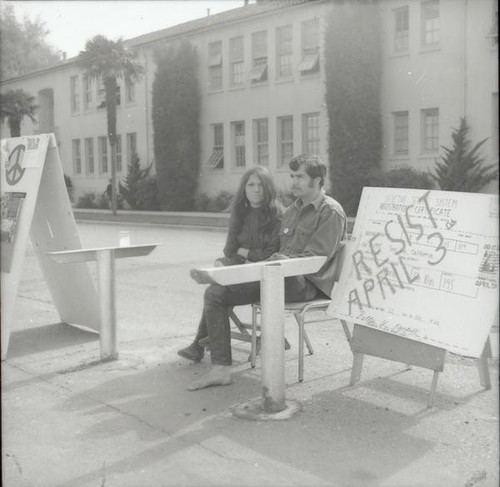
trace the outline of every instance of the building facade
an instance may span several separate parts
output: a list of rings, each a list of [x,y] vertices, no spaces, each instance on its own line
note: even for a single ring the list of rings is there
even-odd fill
[[[224,190],[234,192],[243,171],[254,165],[268,166],[279,186],[286,190],[288,159],[301,152],[317,153],[328,159],[328,120],[325,101],[324,36],[327,14],[334,5],[328,0],[282,0],[252,4],[128,40],[127,44],[137,50],[145,75],[134,85],[121,80],[117,122],[118,143],[117,176],[124,179],[133,152],[137,152],[144,167],[153,162],[152,85],[155,75],[154,48],[188,39],[198,52],[198,75],[201,97],[200,139],[201,146],[199,191],[213,196]],[[498,37],[496,0],[382,0],[377,3],[381,20],[382,58],[381,112],[383,132],[383,167],[387,169],[404,166],[427,170],[450,142],[452,129],[458,127],[460,117],[466,117],[471,128],[469,137],[476,142],[488,137],[482,151],[488,162],[498,162]],[[22,134],[55,132],[65,173],[72,178],[75,196],[103,192],[110,176],[110,149],[106,134],[106,110],[103,105],[104,87],[86,78],[73,58],[59,65],[3,82],[0,86],[1,92],[20,88],[38,97],[38,124],[23,120]],[[2,125],[2,136],[8,136],[7,127]],[[485,191],[497,190],[493,183]]]

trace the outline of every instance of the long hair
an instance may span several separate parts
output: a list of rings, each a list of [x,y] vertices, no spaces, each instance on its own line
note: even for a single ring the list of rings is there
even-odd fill
[[[257,166],[247,170],[243,175],[231,207],[231,224],[235,230],[239,230],[244,220],[246,215],[250,209],[250,204],[246,196],[246,186],[248,181],[252,175],[256,175],[262,184],[264,195],[263,201],[261,206],[264,215],[263,226],[263,232],[266,233],[271,230],[273,225],[278,217],[280,212],[277,202],[277,193],[275,185],[270,172],[265,167]]]

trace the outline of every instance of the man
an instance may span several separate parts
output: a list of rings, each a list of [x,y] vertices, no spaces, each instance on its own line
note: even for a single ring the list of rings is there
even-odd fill
[[[289,277],[285,279],[285,302],[309,301],[322,294],[329,297],[333,288],[334,270],[332,264],[341,241],[346,238],[346,216],[340,204],[332,198],[326,195],[323,188],[327,170],[325,163],[319,156],[302,154],[293,158],[289,163],[292,192],[297,199],[292,205],[285,210],[280,231],[280,251],[267,260],[275,260],[311,256],[326,256],[327,260],[317,273],[306,276]],[[231,384],[231,344],[228,308],[235,306],[249,304],[260,300],[260,282],[229,286],[210,285],[205,292],[203,313],[207,325],[211,358],[213,368],[206,375],[189,386],[188,390],[196,390],[211,386]],[[198,361],[203,357],[204,347],[198,343],[193,343],[188,347],[179,351],[179,355]]]

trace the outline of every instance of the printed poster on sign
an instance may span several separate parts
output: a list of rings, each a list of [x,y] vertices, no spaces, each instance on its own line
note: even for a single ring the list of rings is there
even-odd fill
[[[329,312],[332,316],[413,340],[439,347],[464,356],[479,357],[482,351],[492,325],[496,322],[498,314],[498,275],[499,259],[498,236],[498,199],[496,195],[387,188],[364,188],[345,264],[340,281],[334,288]]]

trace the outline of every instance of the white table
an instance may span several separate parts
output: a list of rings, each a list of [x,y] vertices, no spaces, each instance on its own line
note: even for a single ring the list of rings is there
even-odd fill
[[[118,358],[116,334],[116,302],[115,279],[115,259],[148,255],[155,249],[158,243],[153,244],[133,245],[85,249],[47,252],[52,259],[60,264],[79,263],[93,261],[97,261],[98,290],[100,309],[100,354],[101,360],[112,360]]]
[[[312,274],[318,271],[327,259],[323,256],[313,256],[315,257],[295,258],[224,267],[218,267],[196,270],[210,281],[224,286],[251,282],[260,281],[262,318],[261,329],[262,401],[261,407],[254,408],[253,418],[247,419],[286,419],[286,414],[280,416],[279,413],[287,409],[287,402],[285,396],[284,323],[284,277]],[[248,405],[242,409],[252,410]]]

